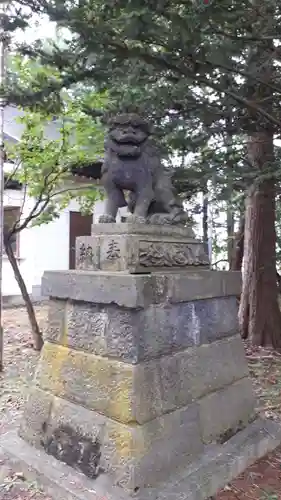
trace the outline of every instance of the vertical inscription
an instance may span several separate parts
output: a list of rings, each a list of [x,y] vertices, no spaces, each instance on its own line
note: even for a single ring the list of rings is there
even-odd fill
[[[84,243],[80,245],[78,255],[78,262],[80,263],[84,263],[86,258],[86,247]]]
[[[78,257],[78,266],[81,267],[92,267],[93,263],[93,249],[91,245],[87,245],[87,246],[83,243],[79,246]]]
[[[113,261],[119,258],[120,258],[120,249],[116,241],[112,240],[111,241],[108,246],[107,253],[106,251],[106,256],[108,260]]]

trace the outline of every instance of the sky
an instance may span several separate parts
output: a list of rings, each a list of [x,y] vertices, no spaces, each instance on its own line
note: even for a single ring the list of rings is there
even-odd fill
[[[39,16],[41,17],[35,16],[29,28],[24,31],[20,30],[19,29],[15,35],[15,39],[18,41],[32,42],[39,38],[41,39],[48,38],[54,38],[56,35],[56,23],[50,22],[47,16]]]
[[[19,42],[24,42],[31,43],[38,39],[52,39],[56,38],[56,24],[52,23],[48,20],[47,16],[38,18],[34,16],[34,19],[31,25],[28,29],[24,31],[19,31],[16,33],[15,40]],[[194,217],[196,223],[198,224],[197,229],[201,233],[202,230],[201,225],[201,216]],[[281,140],[276,140],[275,143],[276,146],[281,147]],[[200,203],[201,200],[199,195],[198,202]],[[210,241],[211,239],[211,233],[210,235]]]

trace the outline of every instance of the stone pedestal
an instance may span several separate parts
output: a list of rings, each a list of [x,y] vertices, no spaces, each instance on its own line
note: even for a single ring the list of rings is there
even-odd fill
[[[248,424],[255,419],[255,401],[237,325],[237,296],[240,292],[241,280],[239,273],[209,271],[201,245],[182,230],[163,227],[156,232],[145,226],[129,230],[126,224],[95,228],[92,237],[79,238],[77,260],[82,270],[44,273],[43,294],[50,296],[48,328],[45,334],[45,343],[22,421],[20,435],[26,441],[91,478],[94,487],[106,476],[111,485],[121,488],[118,495],[137,495],[142,499],[156,498],[161,489],[170,490],[171,499],[197,499],[214,494],[215,490],[241,471],[241,459],[238,467],[229,467],[222,477],[213,469],[214,478],[206,483],[205,475],[211,474],[205,464],[223,457],[223,450],[228,450],[225,459],[229,461],[255,435],[255,447],[245,451],[247,459],[243,467],[278,443],[260,434],[264,424]],[[185,486],[172,488],[170,482],[189,473],[190,480]]]
[[[98,224],[92,226],[92,236],[80,237],[76,239],[76,268],[82,270],[99,270],[111,272],[126,271],[133,274],[138,273],[163,272],[210,266],[208,259],[204,252],[202,243],[194,238],[192,229],[173,226],[148,225],[136,224]]]

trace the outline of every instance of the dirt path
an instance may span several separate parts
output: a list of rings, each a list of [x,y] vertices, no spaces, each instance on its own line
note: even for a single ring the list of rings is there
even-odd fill
[[[16,426],[20,417],[29,384],[32,379],[39,355],[31,348],[32,342],[27,316],[23,308],[5,309],[3,318],[4,330],[4,373],[0,375],[0,433],[6,432]],[[16,474],[12,469],[7,458],[0,453],[0,500],[54,500],[40,491],[36,484],[28,482],[24,476],[20,473]],[[41,326],[45,325],[47,314],[47,307],[37,307],[37,316]]]

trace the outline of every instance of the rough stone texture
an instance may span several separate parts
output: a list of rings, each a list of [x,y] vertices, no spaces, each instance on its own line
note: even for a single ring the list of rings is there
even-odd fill
[[[242,281],[241,280],[241,273],[236,271],[202,271],[200,272],[194,272],[186,273],[174,274],[170,277],[168,287],[167,285],[168,295],[168,299],[171,303],[186,302],[193,300],[204,299],[214,297],[234,296],[239,296],[241,292]]]
[[[145,235],[135,229],[134,234],[123,233],[123,224],[119,224],[120,234],[105,234],[101,231],[99,234],[91,236],[82,236],[76,239],[76,268],[79,269],[99,270],[111,272],[124,271],[131,273],[144,273],[181,269],[190,269],[198,267],[209,268],[209,261],[208,257],[204,252],[204,248],[202,243],[194,238],[190,238],[188,229],[185,236],[182,227],[179,231],[178,236],[174,229],[173,235],[169,234],[164,235],[159,226],[153,226],[155,232]]]
[[[107,327],[109,320],[109,311],[117,306],[110,306],[106,308],[88,303],[79,302],[75,303],[63,300],[49,300],[48,322],[46,330],[44,333],[44,339],[63,345],[102,355],[108,355],[108,350]],[[133,317],[133,311],[130,311]]]
[[[111,223],[116,221],[118,209],[127,205],[134,221],[152,223],[157,219],[158,223],[177,224],[185,224],[190,218],[183,209],[181,200],[177,197],[171,181],[171,172],[164,167],[160,150],[155,137],[152,140],[152,129],[149,123],[137,114],[124,112],[110,117],[107,122],[108,128],[104,144],[104,156],[101,169],[101,182],[106,194],[104,213],[99,219],[100,222]],[[125,201],[125,192],[129,194]]]
[[[179,474],[175,482],[171,482],[167,489],[164,487],[159,496],[155,495],[157,499],[174,500],[205,500],[211,497],[221,488],[227,484],[253,463],[260,458],[277,447],[281,440],[281,425],[267,420],[258,419],[245,429],[237,434],[221,447],[212,449],[204,455],[202,459],[185,471]]]
[[[115,469],[111,469],[116,483],[128,490],[133,491],[137,488],[154,485],[166,479],[168,475],[184,464],[186,466],[198,457],[203,451],[203,444],[200,437],[198,409],[197,403],[157,418],[142,426],[132,427],[128,426],[123,428],[123,433],[118,422],[111,421],[106,430],[108,431],[107,438],[106,452],[110,455],[111,462],[116,464]]]
[[[248,375],[248,367],[243,355],[243,347],[238,337],[232,337],[212,344],[186,350],[136,365],[129,364],[115,360],[72,350],[66,347],[50,344],[46,342],[40,360],[35,381],[39,387],[54,394],[123,422],[134,422],[142,423],[186,405],[195,399],[230,384],[239,379]],[[233,414],[234,421],[241,410],[237,404],[237,412]],[[242,389],[241,397],[248,397],[249,391],[244,395]],[[248,404],[253,406],[253,399],[249,398]]]
[[[281,426],[273,421],[258,419],[242,431],[238,433],[222,446],[212,448],[190,466],[182,469],[168,478],[155,488],[142,488],[132,496],[137,500],[204,500],[211,496],[260,458],[277,447],[281,440]],[[13,462],[13,467],[17,470],[24,473],[28,479],[38,481],[47,493],[58,499],[69,500],[129,500],[133,497],[124,491],[124,489],[114,485],[111,477],[106,474],[102,474],[95,480],[88,479],[69,467],[49,456],[47,460],[45,453],[30,446],[14,433],[10,433],[0,436],[0,446]]]
[[[68,271],[55,271],[45,272],[42,281],[42,294],[50,297],[101,304],[113,304],[131,309],[135,309],[147,307],[152,304],[166,303],[178,303],[210,298],[233,296],[239,295],[241,288],[241,273],[233,271],[216,271],[202,270],[182,272],[178,274],[171,273],[163,274],[156,274],[130,275],[124,272],[113,273],[70,270]]]
[[[135,408],[133,404],[133,366],[119,361],[106,359],[98,356],[72,350],[66,347],[52,344],[46,342],[43,349],[35,378],[35,383],[41,388],[54,394],[68,399],[76,403],[118,419],[123,422],[128,422],[136,419],[135,414]]]
[[[109,274],[107,273],[96,273],[89,271],[84,271],[70,270],[68,271],[55,271],[45,272],[43,276],[42,283],[43,293],[51,297],[101,304],[107,304],[114,303],[122,307],[133,308],[142,308],[146,305],[150,304],[152,300],[151,293],[151,275],[135,276],[124,273]]]
[[[68,423],[51,430],[45,440],[42,440],[42,445],[46,453],[71,466],[84,474],[91,479],[96,479],[100,474],[104,472],[101,466],[101,443],[98,438],[92,439],[84,434],[72,428]]]
[[[252,384],[249,378],[244,378],[225,388],[210,394],[198,401],[200,408],[200,420],[203,442],[208,443],[221,436],[222,440],[229,434],[235,433],[240,427],[244,427],[254,416],[255,399],[253,392]]]
[[[21,422],[20,431],[20,435],[24,437],[29,443],[35,446],[40,446],[40,442],[43,438],[44,434],[44,430],[50,414],[53,401],[53,395],[33,386],[30,389],[29,396],[25,407],[24,416]]]
[[[162,304],[151,306],[139,314],[142,320],[139,329],[139,353],[142,348],[144,357],[157,355],[160,346],[160,352],[169,352],[176,349],[183,349],[190,346],[197,346],[217,340],[221,338],[234,335],[238,332],[237,313],[237,303],[235,297],[225,297],[194,301],[176,304]]]
[[[91,412],[81,407],[78,412],[76,406],[61,399],[56,398],[50,394],[33,386],[31,389],[19,431],[19,435],[35,447],[43,449],[55,457],[81,471],[89,477],[96,478],[101,470],[100,459],[104,420],[103,416],[95,415],[95,425],[93,425],[93,416]]]
[[[159,273],[138,275],[120,271],[120,261],[114,272],[74,271],[46,273],[43,282],[43,294],[51,296],[48,329],[35,380],[21,428],[21,435],[27,440],[87,475],[95,478],[95,485],[108,478],[113,484],[140,495],[140,499],[158,498],[159,488],[166,483],[167,496],[173,493],[167,478],[176,478],[174,487],[184,476],[187,487],[181,491],[191,500],[190,491],[197,495],[202,482],[204,491],[211,491],[217,483],[215,478],[211,480],[200,479],[201,469],[205,473],[214,457],[218,460],[232,436],[252,421],[255,404],[241,339],[237,335],[237,308],[236,295],[240,293],[241,279],[240,273],[203,270]],[[186,242],[186,236],[177,234],[178,228],[169,228],[171,235],[162,227],[157,229],[165,240]],[[118,235],[109,223],[105,240]],[[180,474],[191,462],[194,473],[186,480],[187,472]],[[129,245],[130,239],[125,225],[122,237],[124,245]],[[93,253],[84,245],[84,259],[93,259]],[[199,456],[203,456],[195,484],[196,468],[195,463]],[[135,229],[136,241],[145,241],[140,229]],[[113,244],[110,249],[113,257],[118,250]],[[101,235],[97,234],[91,238],[99,239]],[[148,238],[153,240],[153,231]],[[217,442],[224,444],[217,448]]]
[[[113,235],[113,236],[122,234],[129,235],[141,235],[150,237],[156,235],[161,237],[172,238],[176,237],[181,238],[189,238],[193,240],[195,239],[194,232],[190,226],[186,227],[181,226],[165,225],[151,225],[131,223],[99,223],[92,225],[92,235]]]
[[[32,385],[21,423],[19,435],[31,444],[38,448],[42,448],[46,443],[49,437],[55,429],[68,426],[78,433],[88,437],[94,441],[97,439],[102,443],[104,433],[103,428],[106,420],[104,416],[92,412],[80,406],[80,407],[65,400],[56,397]],[[44,404],[47,397],[49,405]]]
[[[112,305],[106,306],[95,305],[88,303],[76,303],[59,300],[50,300],[49,307],[48,327],[45,333],[45,339],[67,346],[105,356],[124,359],[126,361],[134,363],[149,359],[191,346],[196,346],[215,341],[221,338],[234,335],[238,332],[237,315],[237,302],[235,297],[222,297],[179,304],[172,304],[152,305],[143,310],[134,311]]]
[[[43,332],[44,340],[58,341],[60,343],[64,345],[64,340],[66,336],[67,317],[67,313],[66,308],[67,302],[64,300],[55,299],[57,300],[49,300],[48,305],[48,322],[46,328]]]
[[[83,436],[90,442],[99,444],[100,453],[99,466],[100,473],[108,471],[115,483],[121,485],[128,490],[143,487],[166,478],[167,474],[174,470],[183,463],[187,465],[203,451],[203,444],[200,438],[198,405],[194,404],[153,420],[141,426],[137,425],[125,425],[83,408],[72,404],[60,398],[53,397],[51,411],[44,406],[40,407],[35,401],[40,395],[39,391],[33,390],[29,398],[29,407],[33,408],[37,405],[40,411],[36,422],[36,412],[31,415],[29,411],[25,412],[20,434],[25,439],[38,448],[45,448],[51,437],[57,434],[60,429],[69,429],[72,436]],[[64,434],[60,446],[65,463],[74,458],[68,447],[74,442]],[[35,423],[36,431],[31,435],[29,431],[29,425]],[[79,464],[71,463],[75,468],[79,468]],[[44,413],[44,426],[42,426],[42,417]],[[177,434],[173,431],[177,428]]]
[[[214,343],[210,345],[203,345],[198,348],[189,349],[174,355],[174,358],[179,360],[179,371],[177,376],[180,380],[175,387],[180,392],[179,386],[185,387],[184,393],[190,392],[193,400],[197,400],[209,392],[215,391],[221,388],[229,385],[240,378],[248,376],[248,367],[245,359],[243,347],[241,340],[238,336],[229,339],[225,339]],[[162,367],[163,373],[166,368],[163,361]],[[169,357],[163,359],[170,361]]]

